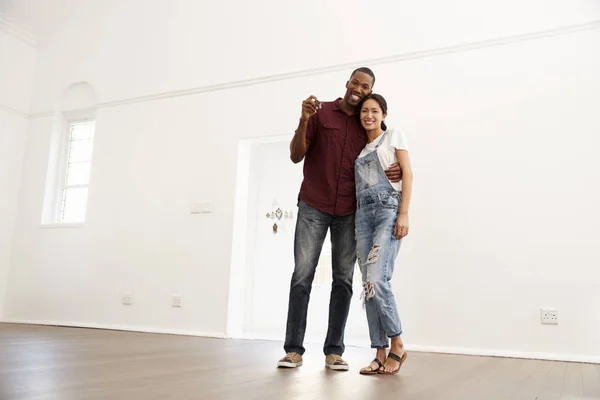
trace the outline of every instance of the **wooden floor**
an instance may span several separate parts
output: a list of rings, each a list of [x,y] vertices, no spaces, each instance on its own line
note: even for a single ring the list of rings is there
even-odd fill
[[[491,399],[600,399],[600,365],[422,353],[412,352],[399,376],[360,376],[357,371],[373,357],[369,349],[348,348],[345,357],[351,368],[347,373],[326,370],[319,346],[308,346],[304,366],[294,370],[276,369],[276,362],[282,355],[281,342],[229,340],[82,329],[0,324],[0,400],[53,399],[60,400],[115,399],[123,400],[180,399],[410,399],[478,400]]]

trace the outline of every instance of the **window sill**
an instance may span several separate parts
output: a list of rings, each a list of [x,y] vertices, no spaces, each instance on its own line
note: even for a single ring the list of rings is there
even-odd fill
[[[84,223],[49,223],[47,224],[40,224],[40,228],[43,229],[47,229],[66,228],[80,228],[84,227]]]

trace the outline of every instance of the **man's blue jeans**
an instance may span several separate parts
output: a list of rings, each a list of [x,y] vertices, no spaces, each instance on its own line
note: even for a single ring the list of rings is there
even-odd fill
[[[308,305],[315,272],[328,229],[331,229],[332,263],[333,279],[329,307],[329,315],[328,330],[323,349],[325,355],[330,354],[342,355],[345,349],[344,342],[344,333],[353,292],[352,287],[352,282],[356,258],[355,223],[354,215],[338,217],[317,210],[300,201],[296,224],[294,250],[295,266],[290,287],[287,326],[284,348],[286,352],[295,352],[302,355],[305,351],[303,345],[306,328]]]

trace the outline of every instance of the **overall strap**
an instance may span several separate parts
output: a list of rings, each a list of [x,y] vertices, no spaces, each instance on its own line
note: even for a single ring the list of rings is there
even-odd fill
[[[386,134],[387,136],[388,131],[386,130],[383,134],[380,140],[377,145],[376,144],[375,150],[380,146],[385,138]]]

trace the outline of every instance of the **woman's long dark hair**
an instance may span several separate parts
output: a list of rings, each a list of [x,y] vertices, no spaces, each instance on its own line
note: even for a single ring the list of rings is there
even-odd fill
[[[382,113],[387,115],[387,103],[385,99],[382,95],[374,93],[372,93],[363,98],[360,104],[359,111],[363,109],[362,108],[364,104],[367,100],[372,99],[378,103],[382,111]],[[386,126],[384,121],[381,122],[381,127],[383,131],[387,131],[387,126]]]

